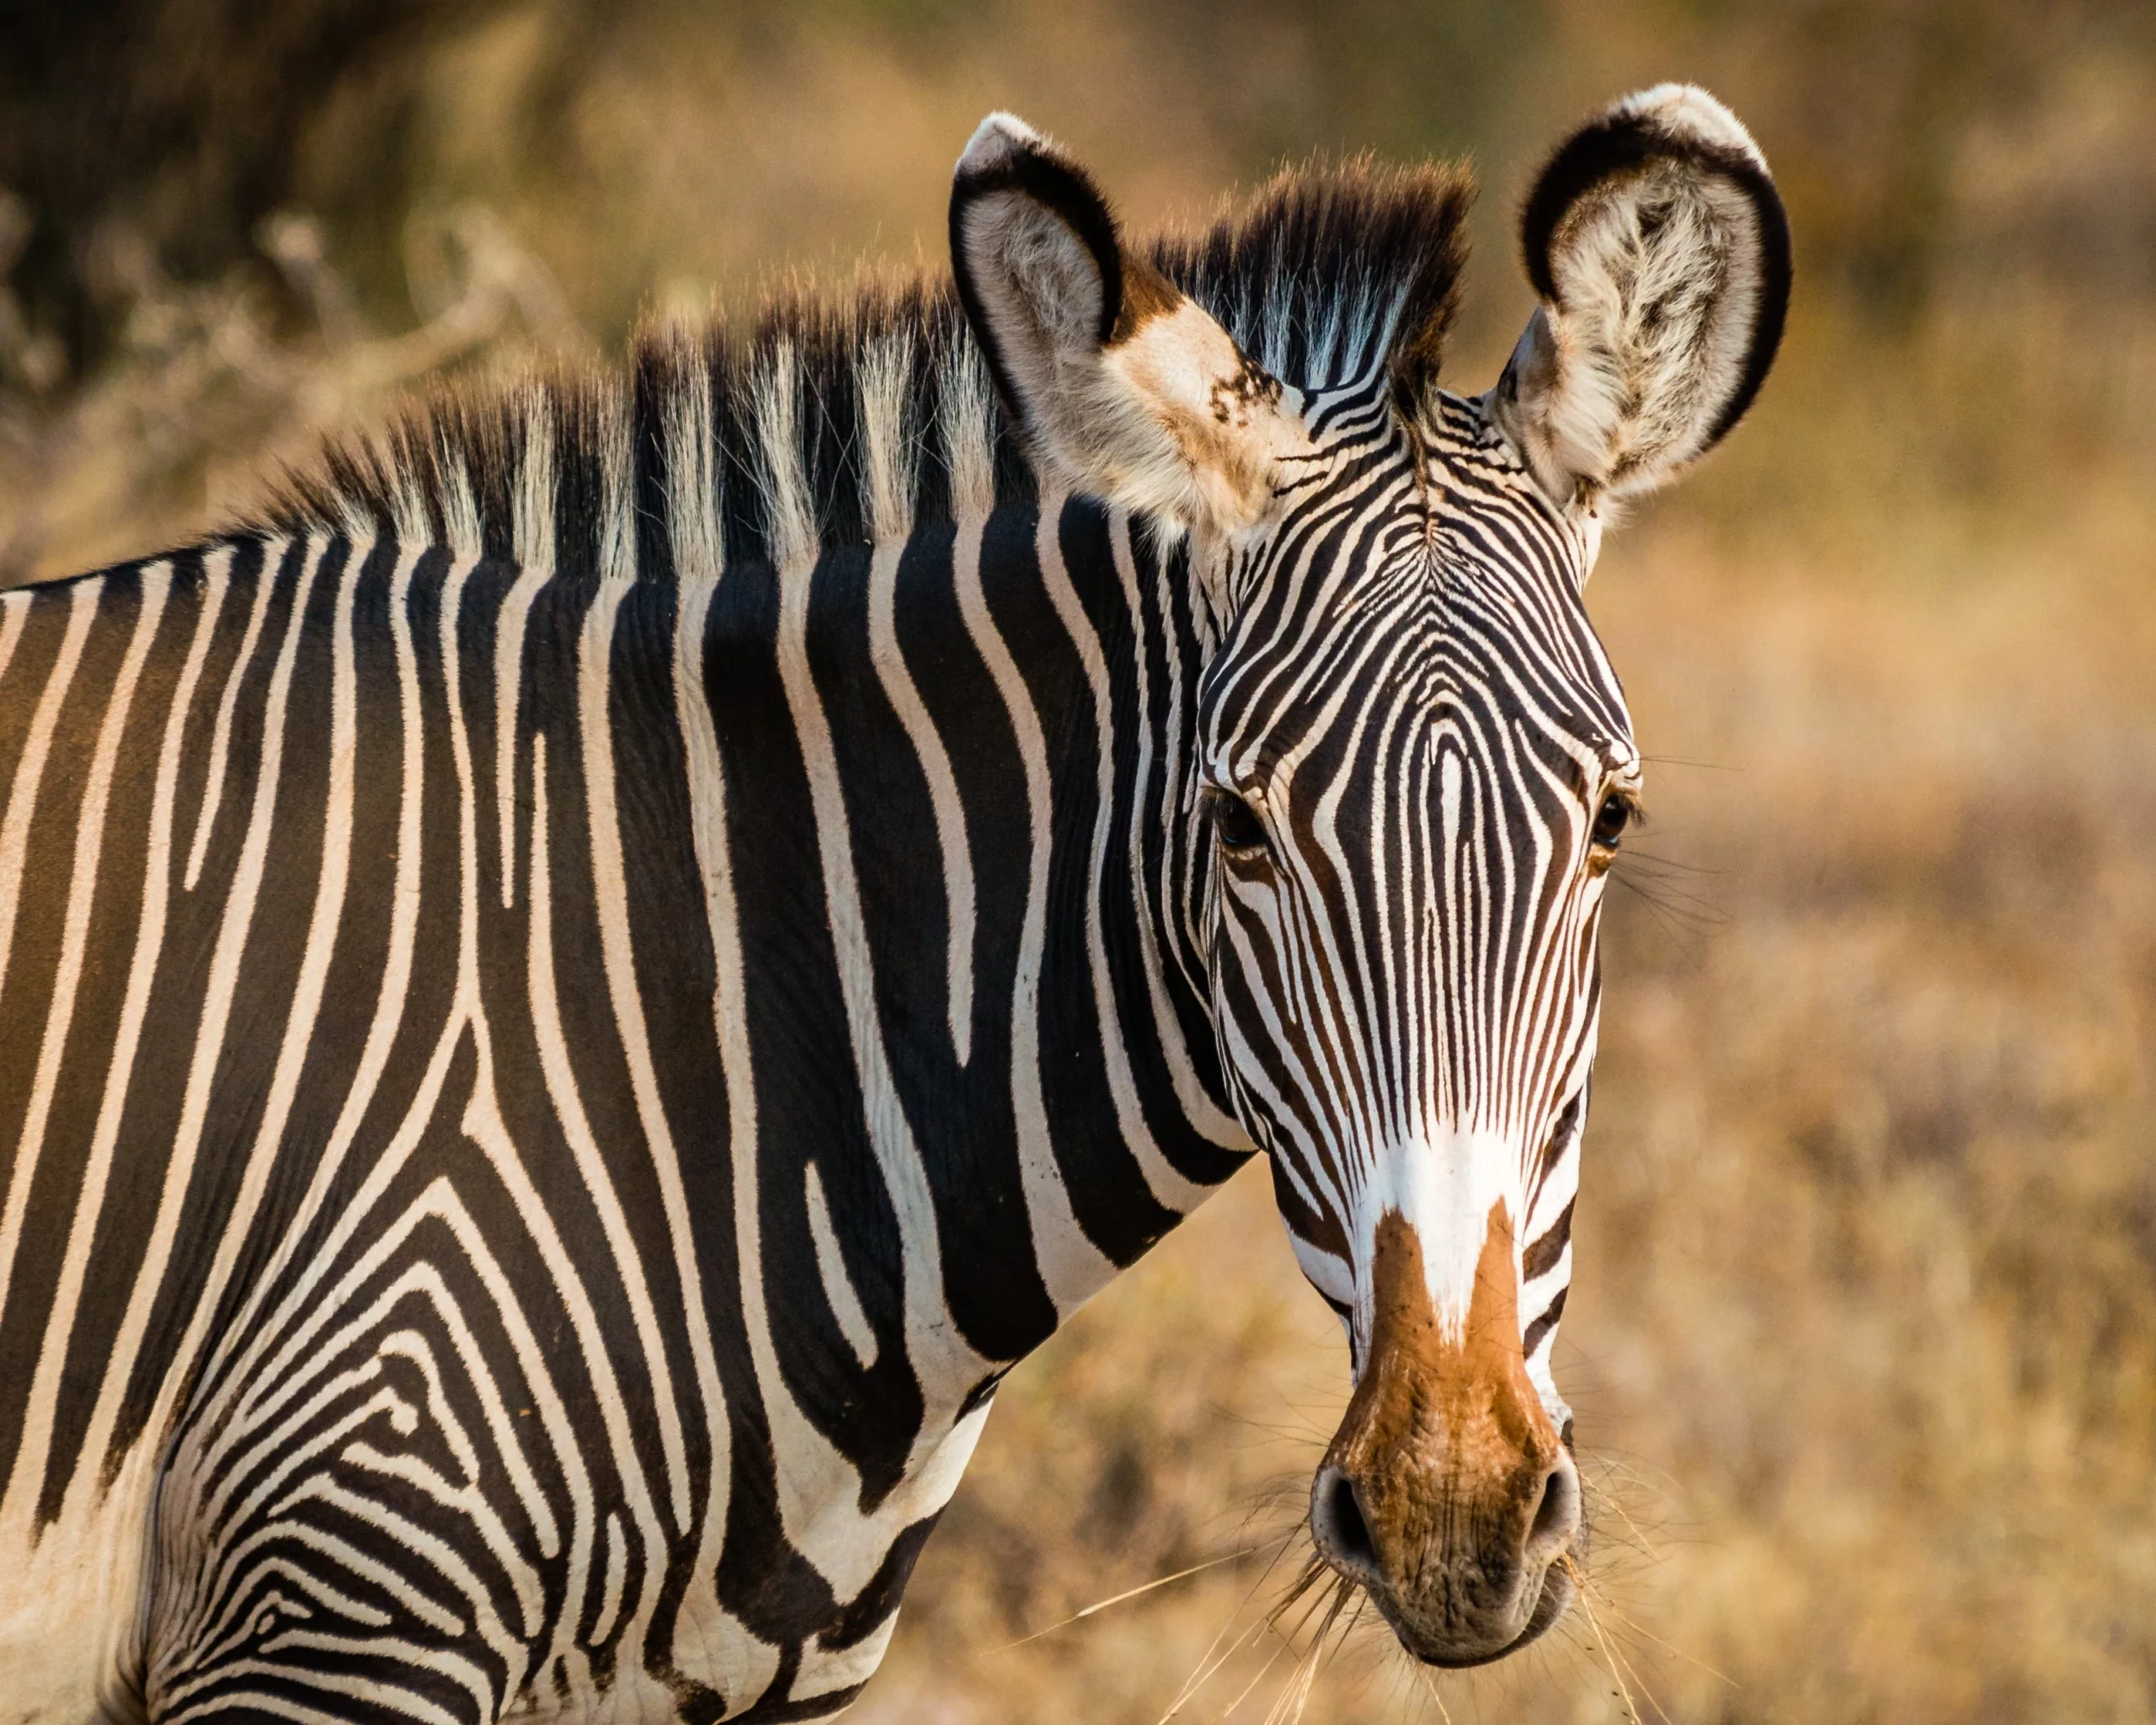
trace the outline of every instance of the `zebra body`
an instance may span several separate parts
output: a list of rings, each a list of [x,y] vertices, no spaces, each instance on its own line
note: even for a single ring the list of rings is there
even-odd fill
[[[483,416],[448,410],[248,528],[182,553],[0,599],[0,1720],[817,1718],[849,1701],[881,1657],[908,1573],[978,1439],[1001,1375],[1262,1146],[1305,1270],[1348,1323],[1361,1386],[1313,1504],[1319,1546],[1426,1657],[1452,1659],[1480,1628],[1431,1629],[1386,1565],[1394,1535],[1371,1437],[1400,1361],[1513,1387],[1545,1564],[1573,1535],[1548,1347],[1561,1302],[1594,1013],[1595,798],[1637,775],[1620,695],[1578,602],[1598,526],[1543,471],[1580,458],[1547,341],[1484,398],[1423,390],[1403,414],[1399,352],[1449,311],[1461,189],[1441,179],[1289,190],[1244,228],[1146,263],[1121,245],[1089,184],[1015,122],[993,121],[962,163],[953,222],[961,293],[862,312],[853,328],[782,320],[742,354],[675,339],[644,349],[625,388],[525,392]],[[1497,1649],[1539,1632],[1569,1596],[1537,1567],[1507,1595]],[[1059,417],[1113,387],[1156,393],[1149,417],[1073,432]],[[1390,224],[1395,262],[1342,284],[1313,270]],[[1394,796],[1436,812],[1372,875]],[[1420,845],[1438,828],[1457,865],[1422,884]],[[1447,1027],[1434,1044],[1398,1011],[1414,991]],[[1086,382],[1087,318],[1115,372]],[[1305,854],[1331,884],[1287,884]]]
[[[23,869],[13,991],[45,1023],[5,1074],[19,1169],[62,1183],[63,1242],[18,1244],[6,1350],[32,1380],[13,1439],[8,1507],[18,1550],[51,1562],[140,1531],[153,1485],[161,1536],[198,1554],[141,1600],[145,1699],[189,1717],[184,1698],[203,1674],[248,1662],[214,1648],[280,1590],[312,1613],[256,1625],[248,1640],[291,1648],[334,1613],[273,1576],[293,1551],[349,1599],[391,1584],[360,1549],[356,1504],[401,1504],[404,1645],[451,1660],[438,1705],[490,1717],[529,1683],[582,1700],[625,1648],[693,1704],[832,1695],[864,1677],[887,1633],[898,1584],[970,1452],[1000,1367],[1027,1351],[1241,1159],[1219,1110],[1186,1121],[1148,969],[1108,963],[1151,932],[1113,846],[1135,777],[1103,802],[1091,730],[1135,670],[1129,524],[1086,506],[1027,510],[922,539],[906,549],[910,664],[875,617],[898,573],[863,550],[807,565],[527,579],[522,566],[387,540],[245,541],[0,601],[13,651],[0,676],[25,844],[76,868]],[[102,1580],[83,1603],[106,1654],[131,1612]],[[978,861],[970,893],[952,893],[937,820]],[[1052,880],[1072,881],[1096,912],[1050,918]],[[1113,1081],[1097,1050],[1151,1044]],[[847,823],[869,796],[910,818]],[[50,1647],[29,1605],[0,1616]],[[263,1539],[264,1557],[218,1574],[231,1553]],[[94,1409],[61,1394],[104,1373]],[[51,1122],[96,1118],[87,1146]]]

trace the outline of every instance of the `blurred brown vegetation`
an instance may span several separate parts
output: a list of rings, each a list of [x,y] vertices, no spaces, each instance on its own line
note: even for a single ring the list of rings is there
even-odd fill
[[[1673,76],[1707,83],[1753,127],[1791,205],[1801,280],[1782,367],[1732,446],[1610,540],[1591,594],[1652,757],[1652,815],[1609,918],[1604,1045],[1560,1371],[1597,1482],[1593,1604],[1546,1647],[1486,1675],[1430,1679],[1364,1624],[1327,1651],[1307,1701],[1312,1720],[2131,1721],[2156,1717],[2156,13],[2144,5],[1968,0],[1525,0],[1522,3],[830,0],[712,8],[686,0],[291,0],[271,14],[235,0],[17,1],[0,35],[0,579],[62,572],[174,539],[246,491],[266,464],[435,371],[507,369],[559,350],[613,350],[640,309],[751,308],[776,270],[846,278],[856,257],[939,258],[947,167],[982,111],[1010,105],[1076,147],[1139,226],[1206,212],[1223,190],[1313,149],[1476,155],[1486,182],[1454,386],[1482,387],[1527,311],[1508,227],[1523,181],[1564,126],[1621,90]],[[1177,1717],[1266,1719],[1311,1644],[1265,1621],[1294,1570],[1300,1493],[1347,1390],[1337,1330],[1294,1272],[1262,1180],[1247,1174],[1012,1379],[858,1717],[879,1722],[1158,1721],[1220,1653]],[[1221,1557],[1230,1560],[1012,1647],[1100,1599]]]

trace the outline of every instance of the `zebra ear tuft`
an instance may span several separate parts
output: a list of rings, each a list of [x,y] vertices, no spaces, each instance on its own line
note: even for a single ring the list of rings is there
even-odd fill
[[[1107,203],[1083,168],[1016,117],[995,113],[984,121],[956,166],[950,211],[951,249],[958,293],[1004,400],[1035,457],[1064,485],[1183,526],[1231,531],[1254,522],[1272,503],[1274,461],[1301,436],[1300,418],[1282,410],[1283,387],[1245,357],[1223,328],[1143,258],[1126,249]]]
[[[1718,442],[1751,403],[1774,359],[1785,320],[1792,275],[1788,221],[1760,151],[1733,114],[1696,86],[1664,84],[1625,99],[1567,139],[1542,169],[1522,213],[1525,268],[1540,302],[1490,401],[1492,413],[1560,506],[1648,490]]]

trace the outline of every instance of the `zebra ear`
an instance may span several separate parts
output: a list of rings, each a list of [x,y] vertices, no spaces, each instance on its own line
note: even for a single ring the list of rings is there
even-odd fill
[[[1773,361],[1781,336],[1792,276],[1787,219],[1760,151],[1732,113],[1700,88],[1667,83],[1625,99],[1574,135],[1548,161],[1526,202],[1522,222],[1526,269],[1540,302],[1488,404],[1547,494],[1561,506],[1648,490],[1716,443],[1750,405]]]
[[[1037,458],[1071,489],[1192,528],[1230,532],[1256,522],[1271,504],[1277,459],[1304,441],[1299,418],[1283,407],[1283,387],[1243,355],[1226,330],[1141,257],[1125,249],[1107,203],[1084,170],[1014,116],[995,113],[983,122],[956,167],[950,213],[951,248],[958,292],[1003,398]]]

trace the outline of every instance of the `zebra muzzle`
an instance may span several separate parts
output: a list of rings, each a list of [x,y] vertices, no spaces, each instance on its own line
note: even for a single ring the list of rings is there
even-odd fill
[[[1575,1587],[1568,1562],[1582,1528],[1577,1471],[1524,1368],[1511,1224],[1502,1201],[1492,1210],[1465,1324],[1442,1325],[1427,1284],[1417,1230],[1396,1211],[1380,1220],[1372,1267],[1374,1315],[1357,1389],[1313,1484],[1310,1522],[1319,1551],[1334,1569],[1366,1590],[1409,1652],[1429,1664],[1462,1667],[1496,1659],[1534,1639],[1564,1614]]]

